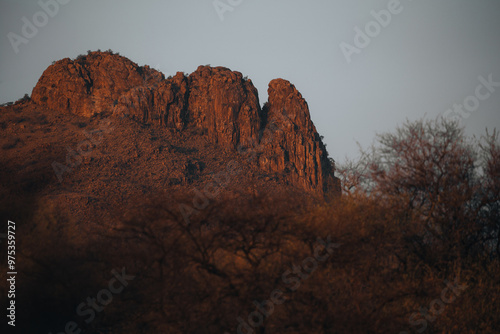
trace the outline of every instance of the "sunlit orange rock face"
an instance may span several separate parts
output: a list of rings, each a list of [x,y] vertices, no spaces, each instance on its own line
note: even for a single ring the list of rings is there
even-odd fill
[[[183,131],[190,128],[210,142],[230,150],[238,150],[254,158],[248,160],[264,172],[285,174],[286,183],[305,190],[323,193],[338,191],[338,181],[333,175],[334,171],[325,148],[311,120],[308,105],[294,86],[286,80],[278,79],[271,81],[268,91],[269,99],[264,108],[260,106],[257,89],[240,73],[221,67],[201,66],[189,76],[179,72],[173,77],[164,78],[163,74],[146,66],[142,67],[121,56],[109,53],[94,52],[75,60],[63,59],[50,66],[43,74],[32,93],[32,99],[35,103],[60,112],[89,117],[99,115],[129,118],[143,124],[154,124]]]
[[[262,168],[270,170],[286,171],[292,183],[298,184],[307,189],[314,189],[323,188],[325,191],[336,186],[333,176],[333,167],[329,161],[327,152],[311,120],[307,103],[291,83],[282,79],[277,79],[270,82],[268,91],[269,100],[264,109],[266,124],[261,141],[264,154],[260,156],[259,163]]]
[[[106,53],[96,53],[73,60],[65,58],[48,67],[39,80],[32,93],[32,98],[34,102],[60,112],[67,112],[88,117],[111,110],[114,101],[132,88],[144,85],[146,81],[150,82],[163,80],[163,76],[158,72],[147,67],[140,67],[126,58]]]
[[[241,73],[231,71],[223,67],[212,68],[208,66],[201,66],[189,76],[189,121],[199,128],[203,129],[210,140],[227,147],[236,147],[240,145],[247,147],[258,141],[261,119],[261,109],[259,103],[257,90],[250,81],[244,79]]]

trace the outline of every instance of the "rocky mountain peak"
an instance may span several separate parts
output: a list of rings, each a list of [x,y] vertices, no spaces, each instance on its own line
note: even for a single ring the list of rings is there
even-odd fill
[[[310,117],[309,109],[307,103],[295,86],[288,81],[283,79],[274,79],[269,84],[268,92],[269,100],[269,110],[272,117],[276,114],[283,114],[287,116],[287,118],[301,129],[308,131],[314,129],[314,127]]]
[[[262,172],[283,175],[286,183],[308,191],[329,192],[338,186],[326,149],[311,120],[307,103],[295,87],[287,80],[277,79],[270,81],[268,92],[269,98],[262,109],[260,105],[257,90],[252,83],[240,73],[223,67],[199,66],[197,70],[188,76],[181,72],[166,79],[163,74],[146,66],[141,67],[124,57],[108,52],[95,52],[72,60],[68,58],[59,61],[48,67],[33,90],[32,100],[37,104],[62,113],[70,113],[81,116],[110,115],[121,118],[127,117],[143,124],[153,124],[182,131],[187,129],[226,149],[250,152],[256,157],[253,162]]]
[[[155,81],[159,82],[164,79],[161,73],[146,66],[141,67],[124,57],[108,52],[94,52],[84,56],[80,56],[74,60],[66,58],[56,62],[45,70],[32,92],[32,98],[34,102],[60,112],[66,112],[89,117],[97,114],[109,112],[115,100],[134,87],[148,85]]]

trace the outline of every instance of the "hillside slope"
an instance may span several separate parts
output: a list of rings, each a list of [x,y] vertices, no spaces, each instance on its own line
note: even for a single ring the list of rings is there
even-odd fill
[[[30,215],[48,203],[71,209],[77,221],[91,228],[92,222],[106,222],[110,212],[124,206],[137,195],[148,196],[157,192],[189,193],[195,203],[197,196],[209,200],[217,197],[272,192],[300,193],[309,198],[322,198],[338,194],[338,183],[325,148],[310,118],[307,104],[293,85],[282,79],[273,80],[269,86],[269,100],[261,109],[257,91],[251,81],[228,69],[203,66],[189,76],[180,73],[166,80],[162,74],[146,66],[142,67],[121,56],[106,52],[94,52],[75,60],[63,59],[48,67],[33,90],[32,98],[0,109],[1,191],[3,201],[2,218],[12,217],[14,210]]]

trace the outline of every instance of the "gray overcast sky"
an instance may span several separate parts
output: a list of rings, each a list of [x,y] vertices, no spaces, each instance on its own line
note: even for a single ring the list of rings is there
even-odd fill
[[[180,71],[191,73],[200,65],[224,66],[241,72],[251,78],[259,91],[262,105],[267,99],[267,86],[270,80],[280,77],[292,81],[308,102],[313,120],[319,133],[324,136],[331,156],[339,162],[357,155],[356,140],[366,147],[372,142],[375,134],[392,130],[407,119],[412,120],[423,117],[434,118],[467,98],[473,110],[463,120],[467,133],[483,134],[485,127],[500,129],[500,87],[493,87],[490,95],[486,87],[479,91],[483,98],[478,106],[474,106],[474,95],[480,76],[500,83],[500,0],[400,0],[400,7],[391,7],[392,0],[361,1],[357,0],[219,0],[231,9],[219,15],[212,0],[58,0],[61,4],[53,17],[39,13],[42,9],[37,0],[0,0],[0,103],[16,100],[32,90],[41,74],[52,61],[67,57],[74,58],[88,50],[111,49],[142,65],[147,64],[160,70],[167,75]],[[343,41],[355,47],[355,26],[372,34],[368,46],[361,45],[348,62],[340,46]],[[17,55],[8,37],[10,32],[23,36],[23,16],[32,23],[38,19],[38,32],[19,45]],[[386,27],[369,22],[376,20],[370,11],[379,12],[389,7],[395,11]],[[47,3],[56,0],[40,0]]]

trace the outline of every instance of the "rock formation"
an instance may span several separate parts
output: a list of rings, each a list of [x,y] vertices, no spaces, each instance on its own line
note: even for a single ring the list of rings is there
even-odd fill
[[[289,173],[292,183],[299,184],[304,188],[318,189],[322,187],[326,191],[329,186],[333,172],[326,149],[319,136],[311,120],[307,103],[293,85],[284,79],[277,79],[270,82],[268,91],[269,100],[264,109],[265,124],[261,140],[262,154],[259,160],[259,165],[264,169],[270,171],[284,171]]]
[[[46,70],[33,90],[32,99],[35,103],[56,111],[89,117],[100,114],[127,117],[144,124],[155,124],[179,130],[193,129],[213,143],[225,148],[254,156],[253,162],[264,172],[284,174],[287,183],[306,190],[322,192],[337,191],[337,181],[326,150],[311,120],[307,103],[292,84],[282,79],[271,80],[268,91],[269,100],[261,109],[257,91],[250,80],[243,78],[242,74],[222,67],[201,66],[188,77],[179,71],[174,77],[165,79],[163,75],[147,66],[141,67],[125,58],[108,52],[94,52],[75,60],[65,59],[58,61]]]
[[[110,111],[116,100],[124,94],[134,88],[152,84],[163,80],[163,75],[157,71],[153,70],[146,66],[140,67],[126,58],[108,53],[95,52],[85,56],[81,56],[75,60],[67,58],[61,60],[46,69],[32,92],[32,98],[34,102],[60,112],[67,112],[88,117]]]

